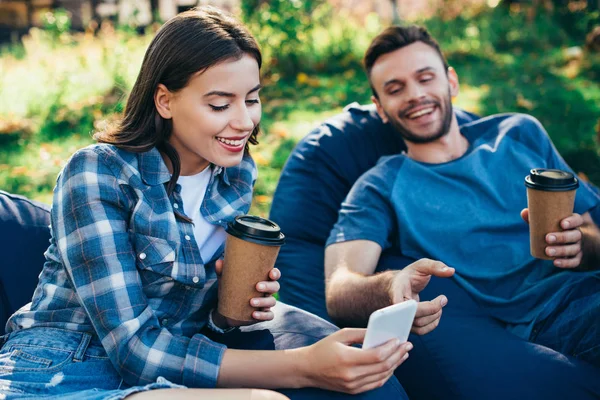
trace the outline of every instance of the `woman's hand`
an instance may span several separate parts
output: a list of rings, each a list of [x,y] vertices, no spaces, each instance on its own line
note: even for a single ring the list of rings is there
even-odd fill
[[[262,293],[264,293],[265,297],[258,297],[250,299],[250,305],[258,310],[253,312],[252,316],[256,321],[246,324],[248,325],[259,322],[272,320],[274,315],[271,309],[276,303],[276,299],[272,296],[280,290],[280,284],[276,281],[282,276],[278,268],[272,268],[269,274],[270,281],[261,281],[256,284],[256,290]],[[223,260],[217,260],[215,264],[215,270],[218,277],[220,277],[223,269]],[[227,320],[227,326],[238,326],[241,324],[237,323],[232,325],[232,321]]]
[[[408,352],[413,348],[412,344],[408,342],[401,344],[395,339],[375,348],[365,350],[349,346],[363,341],[367,329],[346,328],[336,332],[314,344],[301,350],[305,350],[307,366],[305,370],[309,379],[309,386],[352,394],[360,393],[380,387],[393,375],[395,369],[408,358]]]

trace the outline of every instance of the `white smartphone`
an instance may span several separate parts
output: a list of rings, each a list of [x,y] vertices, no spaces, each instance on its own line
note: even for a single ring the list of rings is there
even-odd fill
[[[396,304],[374,311],[370,316],[368,323],[366,335],[363,344],[363,349],[367,349],[376,347],[392,339],[398,338],[402,344],[407,341],[417,309],[417,302],[414,300],[408,300],[401,303]]]

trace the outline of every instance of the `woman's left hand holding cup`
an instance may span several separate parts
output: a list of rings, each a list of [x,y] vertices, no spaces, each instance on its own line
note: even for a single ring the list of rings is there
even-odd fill
[[[250,305],[257,309],[252,313],[252,317],[257,320],[249,324],[272,320],[274,315],[271,309],[276,303],[276,299],[272,296],[279,291],[280,287],[278,280],[281,276],[281,271],[277,268],[272,268],[269,273],[270,281],[261,281],[256,284],[256,290],[259,292],[264,293],[264,297],[257,297],[250,299]],[[220,277],[223,269],[223,260],[217,260],[215,264],[215,270],[218,277]]]

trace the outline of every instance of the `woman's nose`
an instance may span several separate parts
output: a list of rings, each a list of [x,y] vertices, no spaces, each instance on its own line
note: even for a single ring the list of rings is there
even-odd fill
[[[231,124],[233,128],[242,131],[249,131],[253,129],[255,125],[251,117],[250,111],[245,104],[239,107],[234,120],[232,120]]]

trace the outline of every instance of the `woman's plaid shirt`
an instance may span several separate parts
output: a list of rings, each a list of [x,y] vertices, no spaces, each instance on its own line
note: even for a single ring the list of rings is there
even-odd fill
[[[178,184],[172,196],[167,195],[166,184],[171,177],[157,149],[142,153],[132,153],[101,143],[76,152],[58,177],[51,214],[52,239],[45,255],[47,259],[31,304],[14,314],[7,325],[7,332],[33,327],[50,327],[94,333],[98,337],[115,367],[128,384],[137,385],[155,381],[159,376],[190,387],[214,387],[225,347],[198,333],[207,323],[209,312],[216,306],[217,290],[214,262],[221,252],[207,262],[203,261],[194,237],[192,224],[175,218],[175,212],[184,213]],[[252,187],[256,177],[256,167],[250,156],[245,156],[241,164],[232,168],[212,167],[213,173],[200,211],[209,223],[224,225],[237,215],[247,213],[252,199]]]

